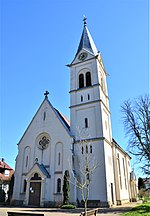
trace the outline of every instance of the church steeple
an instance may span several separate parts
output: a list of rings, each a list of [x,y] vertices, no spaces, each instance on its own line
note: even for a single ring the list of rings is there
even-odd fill
[[[76,57],[83,48],[86,51],[91,53],[92,54],[97,55],[98,53],[98,51],[94,42],[89,31],[87,27],[87,21],[86,23],[87,18],[85,16],[83,20],[84,22],[84,26],[80,41],[77,51],[76,55]]]
[[[76,55],[72,63],[69,65],[70,69],[70,116],[71,130],[73,135],[77,136],[77,127],[87,130],[88,129],[89,134],[93,139],[97,139],[99,137],[105,137],[111,144],[111,135],[110,116],[108,96],[107,87],[106,77],[107,75],[105,71],[101,56],[97,49],[93,40],[89,32],[87,27],[86,18],[84,18],[84,25],[82,34]]]

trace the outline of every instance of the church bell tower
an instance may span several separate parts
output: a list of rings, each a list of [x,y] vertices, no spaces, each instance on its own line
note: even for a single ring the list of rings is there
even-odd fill
[[[91,185],[92,189],[89,199],[94,200],[100,200],[107,205],[108,201],[112,202],[113,199],[111,190],[109,190],[110,184],[114,185],[113,172],[112,151],[111,147],[112,143],[112,135],[110,117],[109,103],[106,80],[107,74],[105,70],[101,54],[97,49],[95,44],[87,27],[86,17],[83,19],[84,23],[83,30],[77,51],[75,56],[73,60],[69,66],[70,68],[70,125],[71,131],[75,139],[75,145],[79,144],[78,140],[82,138],[82,132],[88,134],[87,140],[90,142],[90,148],[93,148],[92,153],[100,165],[95,174],[94,175]],[[79,137],[79,130],[81,133],[81,137]]]
[[[84,18],[84,26],[82,34],[75,58],[69,66],[70,68],[70,114],[71,130],[73,135],[76,136],[77,128],[84,129],[82,128],[88,129],[91,138],[105,138],[108,142],[112,142],[109,105],[107,87],[106,79],[107,75],[104,66],[101,54],[99,52],[96,47],[94,42],[87,27],[86,18]]]

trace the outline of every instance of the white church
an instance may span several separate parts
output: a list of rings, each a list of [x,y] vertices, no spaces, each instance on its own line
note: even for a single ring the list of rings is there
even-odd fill
[[[117,143],[112,137],[112,133],[110,117],[109,100],[107,89],[107,84],[106,80],[107,74],[105,70],[101,54],[98,51],[87,27],[86,19],[84,19],[84,25],[82,34],[76,54],[73,60],[68,66],[70,70],[70,121],[52,105],[48,98],[48,91],[46,91],[44,100],[37,111],[23,135],[18,145],[18,154],[16,159],[15,178],[14,189],[13,193],[12,204],[27,206],[36,206],[43,207],[60,206],[63,202],[63,180],[66,169],[70,176],[70,193],[69,202],[80,205],[82,201],[81,189],[78,186],[78,180],[82,181],[82,177],[80,167],[85,157],[91,158],[88,162],[88,170],[94,165],[94,169],[90,173],[89,196],[88,200],[89,206],[104,206],[119,205],[123,203],[132,201],[136,199],[136,190],[135,179],[130,166],[130,157]]]

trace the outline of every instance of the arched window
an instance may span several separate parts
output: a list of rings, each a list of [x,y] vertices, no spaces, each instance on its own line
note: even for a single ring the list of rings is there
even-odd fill
[[[81,103],[83,100],[83,96],[81,96]]]
[[[31,180],[41,180],[41,177],[37,174],[39,173],[35,173],[33,177],[32,176]]]
[[[81,74],[79,76],[79,88],[83,88],[84,86],[84,76],[85,75]]]
[[[60,193],[61,191],[61,179],[59,177],[57,180],[57,193]]]
[[[88,72],[86,74],[86,84],[87,88],[89,86],[91,86],[91,74],[92,73]]]

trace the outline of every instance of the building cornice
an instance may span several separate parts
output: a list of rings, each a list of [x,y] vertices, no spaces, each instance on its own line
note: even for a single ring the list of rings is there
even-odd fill
[[[109,109],[107,107],[101,99],[97,99],[99,100],[90,101],[83,103],[70,106],[69,108],[73,108],[81,106],[83,106],[95,103],[100,102],[104,105],[105,109],[110,113]]]
[[[106,141],[111,147],[112,145],[112,143],[108,141],[105,137],[98,137],[94,138],[91,138],[78,140],[74,140],[74,144],[78,144],[83,142],[84,143],[93,142],[102,141]]]
[[[74,89],[68,92],[71,93],[81,91],[83,91],[87,89],[93,88],[99,86],[101,87],[101,84],[100,83],[96,83],[98,84],[95,84],[91,86],[81,88],[75,89]],[[105,93],[102,88],[101,89],[106,98],[109,100],[109,98]]]
[[[100,55],[95,55],[97,56],[94,56],[85,60],[82,62],[81,61],[74,63],[68,64],[65,66],[70,67],[80,64],[83,64],[88,61],[95,59],[98,59],[96,58]]]

